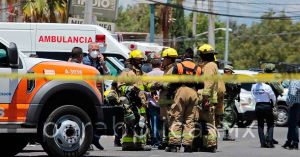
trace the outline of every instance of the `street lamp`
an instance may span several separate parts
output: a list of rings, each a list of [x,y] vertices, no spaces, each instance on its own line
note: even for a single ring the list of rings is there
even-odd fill
[[[207,32],[205,32],[198,34],[195,35],[194,38],[204,35],[208,34],[208,30]],[[213,30],[216,31],[221,31],[219,30],[224,31],[225,31],[228,29],[226,28],[217,28]],[[228,30],[230,32],[232,32],[232,30],[230,27]],[[196,47],[194,44],[194,49],[196,52]]]

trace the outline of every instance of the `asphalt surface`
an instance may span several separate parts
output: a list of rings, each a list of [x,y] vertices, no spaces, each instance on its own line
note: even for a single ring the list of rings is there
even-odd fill
[[[95,150],[90,152],[89,157],[169,157],[197,157],[208,157],[212,156],[217,157],[217,156],[224,157],[252,157],[261,156],[284,157],[299,157],[300,153],[300,150],[287,150],[282,148],[281,145],[283,145],[286,139],[287,128],[283,127],[276,127],[275,129],[274,138],[279,141],[279,145],[276,145],[276,148],[260,148],[259,139],[257,133],[257,128],[255,124],[252,124],[252,127],[244,128],[235,128],[231,135],[236,137],[236,141],[232,142],[226,142],[222,141],[223,132],[220,129],[220,134],[218,147],[219,147],[216,153],[199,152],[189,153],[183,153],[183,149],[181,149],[181,152],[175,153],[171,153],[160,150],[154,149],[148,152],[137,151],[139,152],[132,152],[121,151],[121,147],[113,147],[113,137],[101,137],[101,143],[106,149],[102,151]],[[40,145],[32,146],[28,145],[23,152],[20,153],[16,156],[23,157],[47,157],[47,155],[42,149]]]

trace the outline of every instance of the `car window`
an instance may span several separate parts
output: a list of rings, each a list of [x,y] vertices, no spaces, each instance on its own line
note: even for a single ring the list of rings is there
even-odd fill
[[[106,65],[110,71],[110,74],[113,76],[117,76],[119,73],[116,67],[113,66],[111,62],[107,60],[106,63]]]
[[[8,60],[7,51],[5,49],[1,48],[0,49],[0,67],[8,67]]]

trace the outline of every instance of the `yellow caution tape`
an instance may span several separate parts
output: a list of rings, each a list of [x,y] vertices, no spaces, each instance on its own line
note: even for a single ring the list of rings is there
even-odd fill
[[[215,81],[222,80],[225,82],[238,82],[242,83],[250,82],[248,83],[255,82],[269,82],[273,81],[292,80],[300,80],[300,74],[264,74],[248,75],[242,74],[228,75],[220,75],[212,77],[208,76],[203,76],[179,75],[154,76],[148,76],[126,77],[119,77],[103,75],[99,76],[85,75],[64,75],[58,74],[54,75],[36,74],[22,74],[14,73],[8,74],[0,73],[0,78],[19,79],[36,79],[59,80],[97,80],[95,81],[111,80],[119,82],[125,82],[129,83],[134,82],[159,82],[182,83],[192,83],[203,82],[209,80]]]

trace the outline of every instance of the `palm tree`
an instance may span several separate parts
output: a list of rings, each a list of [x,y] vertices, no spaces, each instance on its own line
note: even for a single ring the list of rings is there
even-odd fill
[[[37,13],[36,15],[38,20],[37,22],[48,22],[49,20],[49,7],[46,1],[44,0],[35,0],[35,9]]]
[[[29,22],[48,22],[49,20],[48,16],[49,14],[49,9],[48,5],[45,0],[27,0],[23,8],[23,13],[25,18],[24,21]]]
[[[24,21],[27,22],[35,22],[36,20],[36,13],[34,7],[35,9],[35,6],[34,1],[32,1],[30,0],[26,2],[23,8]]]
[[[47,0],[48,2],[49,9],[50,13],[50,22],[54,23],[57,22],[57,18],[55,13],[59,14],[60,20],[60,22],[64,22],[66,21],[67,11],[67,0]]]

